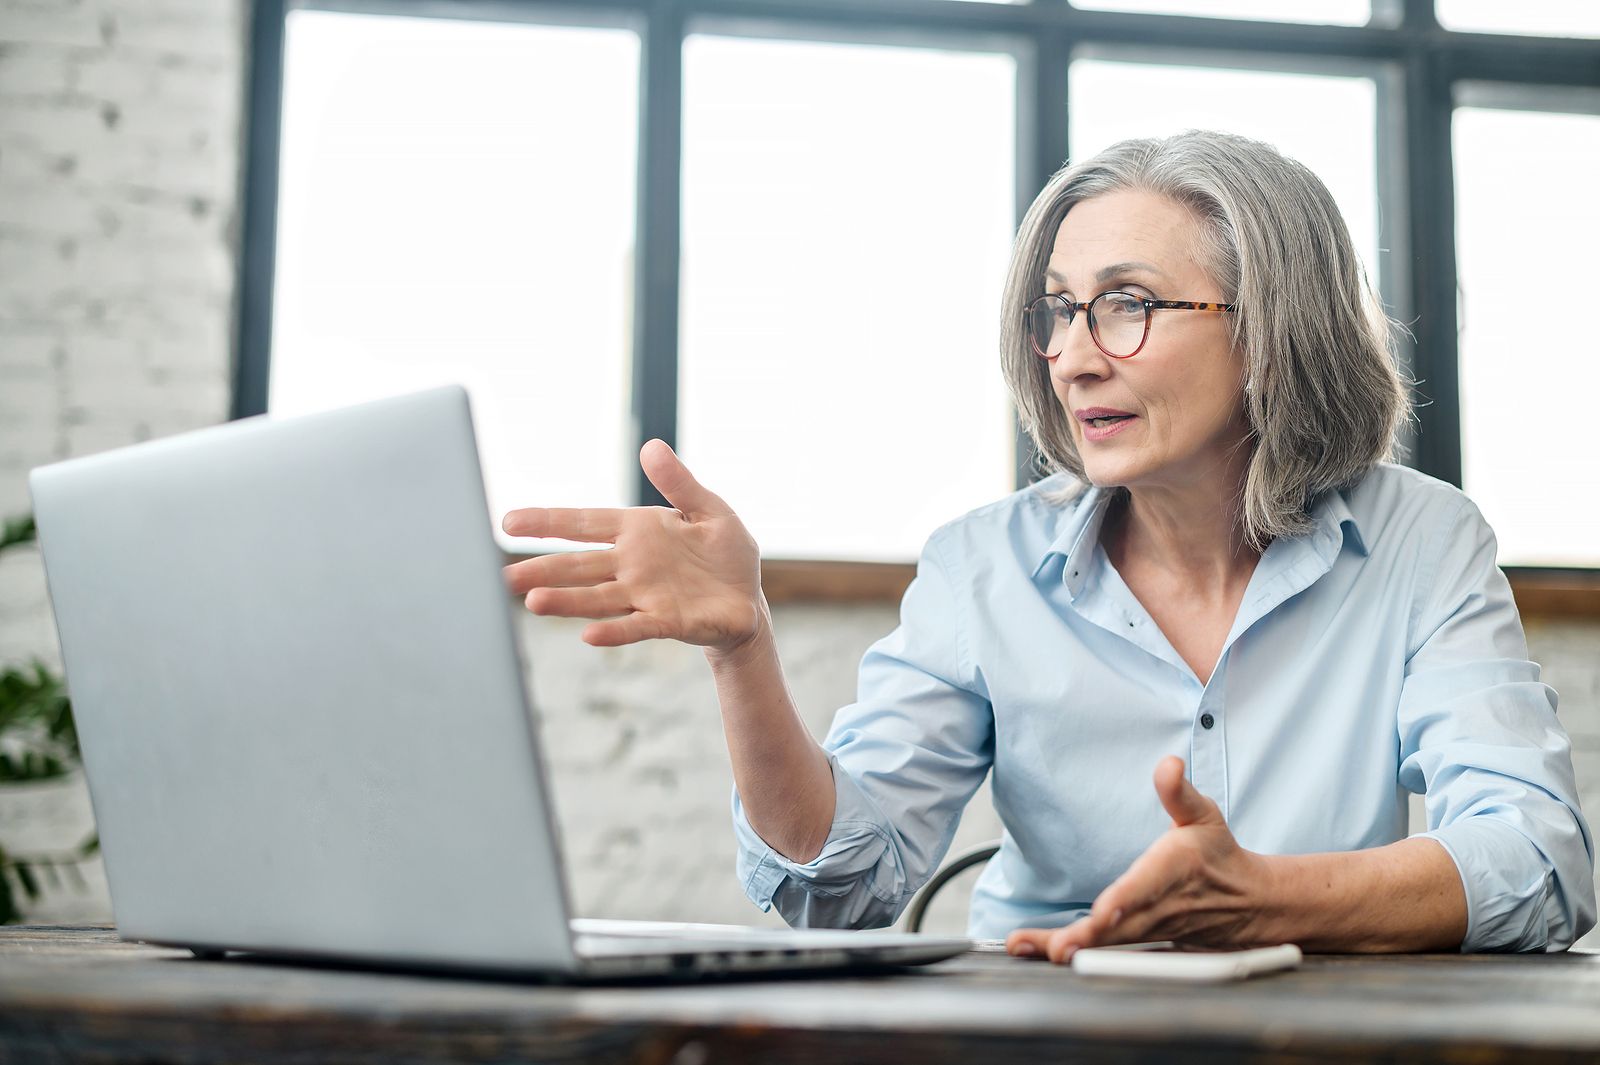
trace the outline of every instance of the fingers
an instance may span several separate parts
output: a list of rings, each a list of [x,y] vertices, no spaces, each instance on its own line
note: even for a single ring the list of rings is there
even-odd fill
[[[1067,964],[1078,949],[1126,941],[1116,936],[1118,922],[1122,916],[1120,910],[1103,917],[1092,913],[1067,926],[1053,930],[1046,941],[1045,953],[1049,960],[1057,964]]]
[[[502,531],[513,536],[559,538],[585,542],[614,542],[622,527],[624,510],[612,508],[524,508],[508,512],[502,519]]]
[[[1157,766],[1154,775],[1155,788],[1162,804],[1176,827],[1199,823],[1225,823],[1216,803],[1199,792],[1185,777],[1183,760],[1175,756],[1166,756]]]
[[[1005,951],[1014,958],[1040,958],[1045,952],[1045,943],[1050,937],[1051,928],[1045,927],[1020,927],[1005,937]]]
[[[1026,928],[1014,930],[1006,939],[1006,949],[1009,954],[1020,957],[1037,957],[1059,965],[1068,963],[1077,951],[1084,948],[1143,942],[1164,937],[1153,931],[1166,916],[1153,910],[1137,916],[1117,908],[1103,912],[1093,912],[1068,925],[1052,929]]]
[[[1098,894],[1088,914],[1071,924],[1055,929],[1018,929],[1007,938],[1007,952],[1020,956],[1041,955],[1056,963],[1068,962],[1078,948],[1142,941],[1166,912],[1161,905],[1182,881],[1181,861],[1159,842],[1149,849],[1120,876]]]
[[[1058,964],[1067,963],[1078,949],[1110,943],[1128,941],[1117,936],[1118,924],[1122,916],[1120,911],[1099,917],[1092,913],[1068,925],[1054,929],[1024,928],[1015,930],[1006,937],[1006,950],[1012,955],[1026,957],[1042,957]]]
[[[697,481],[670,446],[657,437],[643,445],[640,454],[641,467],[651,482],[671,504],[691,520],[710,515],[727,515],[733,512],[722,499],[704,487]]]
[[[586,627],[580,637],[587,643],[596,647],[619,646],[649,639],[661,638],[666,634],[658,621],[644,613],[636,612],[619,619],[600,621]]]
[[[520,561],[504,567],[503,572],[509,588],[514,594],[525,595],[535,587],[585,587],[595,585],[614,579],[616,575],[616,559],[614,550],[567,552],[536,557]]]
[[[1180,881],[1150,867],[1139,869],[1137,864],[1102,891],[1093,904],[1088,920],[1092,920],[1098,939],[1096,946],[1108,942],[1132,942],[1140,940],[1162,912],[1161,904],[1169,899]]]
[[[610,581],[591,588],[559,588],[537,587],[528,592],[525,598],[527,609],[536,614],[550,616],[600,618],[616,617],[630,613],[633,609],[629,601],[629,595],[619,582]]]
[[[525,596],[525,604],[530,611],[539,615],[614,619],[600,621],[586,627],[580,637],[593,647],[618,646],[669,635],[657,619],[633,609],[627,594],[616,580],[608,580],[594,587],[559,587],[543,584],[532,587]],[[570,561],[585,555],[610,555],[612,552],[589,552],[565,556]],[[547,556],[527,562],[549,561],[557,556]],[[527,563],[506,567],[509,571]]]
[[[1136,919],[1141,920],[1179,893],[1196,873],[1197,854],[1181,833],[1172,830],[1165,834],[1142,853],[1125,871],[1102,890],[1091,907],[1091,913],[1101,918],[1107,925],[1115,923],[1125,928]],[[1121,913],[1120,920],[1112,922],[1113,913]]]
[[[1049,937],[1055,930],[1038,928],[1020,928],[1012,931],[1005,939],[1005,947],[1008,954],[1021,957],[1044,957]]]
[[[1019,956],[1043,956],[1056,963],[1066,963],[1081,948],[1179,936],[1158,934],[1164,929],[1172,933],[1175,918],[1189,921],[1196,909],[1193,899],[1183,898],[1184,885],[1195,880],[1198,860],[1194,831],[1175,831],[1193,824],[1226,824],[1216,803],[1199,792],[1185,777],[1183,760],[1170,755],[1159,763],[1153,776],[1159,799],[1174,821],[1174,829],[1151,846],[1119,877],[1098,895],[1088,915],[1071,924],[1055,929],[1024,928],[1013,931],[1006,939],[1007,952]]]

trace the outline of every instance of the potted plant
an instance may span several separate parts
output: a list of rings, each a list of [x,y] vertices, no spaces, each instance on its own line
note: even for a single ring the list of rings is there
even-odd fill
[[[39,785],[70,782],[81,774],[81,754],[64,681],[36,658],[26,667],[7,666],[0,673],[0,802],[27,796],[29,809],[62,808],[62,799]],[[48,889],[61,889],[70,881],[80,891],[89,889],[81,867],[98,851],[98,835],[90,828],[87,838],[62,848],[8,848],[0,838],[0,925],[21,920],[25,904],[39,900]],[[31,516],[6,520],[0,528],[0,551],[36,540],[36,528]]]

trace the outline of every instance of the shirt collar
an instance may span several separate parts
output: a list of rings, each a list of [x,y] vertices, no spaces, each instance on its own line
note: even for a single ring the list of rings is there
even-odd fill
[[[1061,574],[1071,593],[1075,598],[1089,572],[1089,566],[1109,504],[1115,495],[1116,490],[1090,485],[1070,504],[1071,513],[1065,516],[1055,536],[1038,560],[1031,576],[1035,580],[1054,556],[1063,556],[1065,561]]]
[[[1065,560],[1061,574],[1070,592],[1075,598],[1090,570],[1089,564],[1109,505],[1115,494],[1115,489],[1090,485],[1071,505],[1072,513],[1065,517],[1054,538],[1039,558],[1031,576],[1035,580],[1053,556],[1062,556]],[[1342,491],[1332,489],[1322,494],[1313,504],[1311,515],[1315,528],[1310,535],[1320,549],[1334,548],[1328,555],[1336,554],[1341,537],[1363,556],[1369,553],[1357,521]]]
[[[1349,507],[1343,491],[1335,489],[1324,492],[1313,505],[1311,516],[1317,527],[1316,534],[1331,544],[1342,539],[1344,543],[1350,543],[1359,555],[1365,556],[1369,553],[1357,519]]]

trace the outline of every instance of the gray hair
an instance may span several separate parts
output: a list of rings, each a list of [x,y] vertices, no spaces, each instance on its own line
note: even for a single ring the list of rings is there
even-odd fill
[[[1027,211],[1015,241],[1004,293],[1001,329],[1002,369],[1021,423],[1037,449],[1041,474],[1066,470],[1081,482],[1086,475],[1045,361],[1032,352],[1022,318],[1027,302],[1044,291],[1044,274],[1058,228],[1073,204],[1108,192],[1130,189],[1162,194],[1190,209],[1202,225],[1201,264],[1239,311],[1228,316],[1234,350],[1240,351],[1251,454],[1240,499],[1233,500],[1244,541],[1260,551],[1270,540],[1310,530],[1309,510],[1320,493],[1353,485],[1376,463],[1393,458],[1397,431],[1410,412],[1409,393],[1396,367],[1390,341],[1398,325],[1386,315],[1356,256],[1346,225],[1327,188],[1311,170],[1264,143],[1225,133],[1192,130],[1166,139],[1128,139],[1055,173]],[[1082,491],[1077,483],[1046,497],[1058,504]]]

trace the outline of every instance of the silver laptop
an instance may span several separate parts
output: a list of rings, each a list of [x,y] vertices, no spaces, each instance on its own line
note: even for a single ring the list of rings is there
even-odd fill
[[[573,920],[515,633],[513,611],[486,503],[466,392],[454,386],[293,419],[254,418],[35,469],[29,483],[118,929],[124,938],[217,953],[232,950],[383,965],[581,978],[928,963],[964,951],[969,940],[883,932]]]

